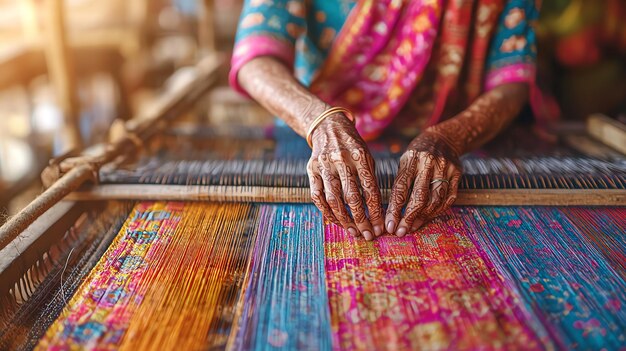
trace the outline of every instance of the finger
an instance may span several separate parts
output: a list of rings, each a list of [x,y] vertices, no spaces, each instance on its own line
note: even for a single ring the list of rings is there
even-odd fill
[[[428,220],[423,218],[419,218],[419,217],[415,219],[411,228],[410,233],[414,233],[417,231],[428,222]]]
[[[324,188],[322,179],[318,169],[313,169],[316,167],[311,164],[311,167],[307,166],[307,168],[310,184],[311,194],[311,198],[313,202],[316,206],[322,213],[325,219],[329,221],[334,223],[338,223],[337,219],[334,216],[330,207],[326,201],[324,194]]]
[[[438,215],[448,210],[456,200],[457,196],[458,188],[462,174],[454,165],[449,168],[448,174],[450,181],[449,190],[448,188],[447,198],[440,208],[436,209],[437,215]]]
[[[440,215],[449,209],[456,199],[458,186],[460,180],[461,174],[454,165],[449,165],[446,172],[447,179],[449,179],[449,183],[447,185],[447,190],[445,196],[436,207],[431,210],[429,214],[428,213],[429,218],[434,218]]]
[[[397,224],[400,222],[402,209],[407,202],[410,188],[414,178],[417,165],[417,154],[411,151],[406,153],[401,157],[397,175],[393,185],[385,220],[387,232],[392,234],[396,232]]]
[[[373,229],[366,215],[363,199],[360,190],[359,181],[356,170],[353,166],[347,164],[342,160],[336,160],[334,163],[339,175],[343,192],[343,198],[348,205],[352,214],[352,218],[360,233],[364,236],[366,240],[373,240]]]
[[[368,154],[364,154],[357,160],[357,171],[369,215],[369,220],[373,228],[375,237],[383,234],[383,222],[382,199],[379,187],[375,175],[375,166],[373,158]]]
[[[433,168],[434,156],[430,154],[425,154],[420,158],[418,174],[416,178],[412,193],[403,218],[400,222],[396,234],[398,236],[404,236],[412,226],[415,219],[422,215],[422,210],[428,205],[430,198],[430,183],[432,179],[435,166]]]
[[[324,193],[326,201],[330,208],[334,216],[339,222],[351,235],[357,237],[359,233],[354,223],[350,217],[345,207],[342,192],[342,188],[338,173],[334,166],[326,156],[323,155],[319,157],[322,180],[325,191]]]
[[[448,199],[447,194],[448,194],[449,184],[448,172],[449,164],[445,158],[439,158],[436,163],[433,178],[434,183],[430,183],[430,202],[426,208],[422,212],[422,217],[427,218],[432,218],[438,215],[437,210],[441,209]]]

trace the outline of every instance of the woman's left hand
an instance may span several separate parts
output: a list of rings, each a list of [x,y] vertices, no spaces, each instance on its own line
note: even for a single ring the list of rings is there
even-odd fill
[[[439,134],[426,130],[412,141],[401,158],[397,175],[393,187],[385,220],[387,232],[402,237],[410,231],[416,230],[429,220],[437,216],[448,209],[456,199],[458,186],[461,175],[459,155]],[[402,210],[406,204],[406,210],[402,218]]]

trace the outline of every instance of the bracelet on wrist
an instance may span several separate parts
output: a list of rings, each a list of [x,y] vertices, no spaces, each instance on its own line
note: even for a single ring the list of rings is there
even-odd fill
[[[321,114],[313,120],[309,127],[307,131],[306,138],[308,144],[312,149],[312,134],[322,121],[334,114],[341,113],[349,120],[354,124],[356,123],[354,116],[351,111],[345,108],[341,107],[332,107]]]

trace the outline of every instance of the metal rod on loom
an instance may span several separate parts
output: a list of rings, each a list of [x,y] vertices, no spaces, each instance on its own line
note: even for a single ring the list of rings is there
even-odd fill
[[[197,64],[195,77],[174,91],[166,94],[158,100],[156,106],[145,116],[141,116],[137,122],[132,120],[127,123],[126,134],[114,143],[109,144],[99,154],[91,156],[81,156],[61,161],[57,164],[53,164],[42,173],[42,177],[49,187],[40,195],[0,228],[0,250],[5,247],[40,216],[70,193],[78,188],[87,181],[96,181],[99,168],[103,165],[112,161],[121,155],[126,155],[136,151],[141,147],[141,143],[145,142],[167,126],[165,122],[173,119],[181,114],[203,95],[215,83],[218,71],[223,61],[223,56],[216,54],[207,57]]]

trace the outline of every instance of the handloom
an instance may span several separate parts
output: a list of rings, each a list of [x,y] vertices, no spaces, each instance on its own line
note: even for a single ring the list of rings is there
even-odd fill
[[[41,238],[63,237],[58,247],[37,247],[31,259],[23,258],[33,270],[19,273],[20,260],[14,261],[3,280],[12,283],[2,294],[0,349],[156,349],[182,347],[189,349],[428,349],[616,349],[626,343],[624,262],[626,215],[624,207],[456,207],[418,232],[403,238],[386,236],[370,242],[348,236],[340,227],[323,223],[318,209],[306,204],[174,202],[138,202],[131,211],[129,203],[92,204],[86,202],[87,213],[74,215],[76,223],[63,235],[72,223],[45,230]],[[306,155],[295,138],[267,137],[267,131],[248,131],[237,140],[210,129],[198,140],[177,130],[164,136],[156,156],[144,156],[136,165],[123,162],[100,169],[100,181],[144,172],[159,184],[171,179],[193,179],[194,174],[220,175],[225,184],[250,181],[267,183],[269,189],[294,186],[306,191],[307,182],[298,170],[276,160],[272,172],[264,174],[256,167],[248,174],[243,167],[268,158],[302,161]],[[564,145],[547,148],[549,156],[588,159],[592,176],[613,176],[618,182],[604,182],[623,193],[623,157],[607,151],[604,158],[586,156]],[[517,170],[542,148],[536,140],[524,147],[501,145],[468,157],[478,160],[501,157],[517,152],[522,160],[514,164]],[[181,159],[204,162],[238,162],[239,167],[220,174],[220,168],[194,168],[182,175],[158,164],[181,164]],[[402,149],[401,139],[388,145],[371,145],[380,160],[390,159]],[[571,175],[580,176],[579,167],[568,165]],[[80,205],[70,203],[65,211],[73,214]],[[3,248],[4,252],[22,253],[10,245]],[[601,181],[579,183],[592,188]],[[564,171],[561,165],[545,173]]]
[[[106,166],[101,169],[99,175],[100,186],[74,193],[73,199],[107,199],[115,198],[235,201],[309,202],[310,198],[306,168],[310,151],[305,141],[278,127],[262,131],[240,130],[224,132],[203,129],[190,134],[176,130],[163,137],[161,147],[153,154],[145,155],[127,164]],[[626,157],[604,146],[596,144],[593,156],[575,149],[564,142],[550,143],[539,139],[530,129],[518,128],[512,130],[485,148],[462,157],[464,175],[460,184],[459,205],[500,205],[504,198],[497,195],[504,195],[509,204],[552,205],[617,205],[626,203]],[[398,136],[388,136],[386,140],[369,144],[376,162],[378,182],[385,198],[391,189],[401,154],[408,140]],[[587,137],[587,144],[595,143]]]
[[[318,211],[310,204],[235,204],[143,202],[128,211],[128,205],[117,205],[116,216],[107,211],[77,228],[73,237],[87,237],[95,231],[119,231],[105,252],[87,251],[102,255],[96,264],[71,263],[65,268],[66,278],[47,277],[57,292],[51,294],[43,283],[30,293],[31,298],[4,315],[0,347],[15,349],[130,349],[210,349],[375,349],[618,349],[626,343],[626,286],[623,263],[610,253],[626,250],[626,212],[625,208],[515,207],[456,207],[420,231],[402,238],[386,236],[370,243],[350,236],[334,224],[324,224]],[[126,216],[125,223],[103,228],[104,223],[117,223]],[[37,309],[29,305],[37,301],[45,307]],[[56,298],[47,302],[43,296]]]

